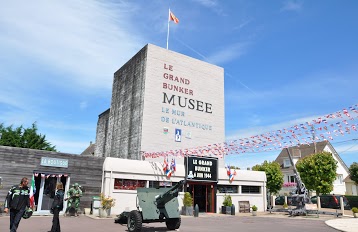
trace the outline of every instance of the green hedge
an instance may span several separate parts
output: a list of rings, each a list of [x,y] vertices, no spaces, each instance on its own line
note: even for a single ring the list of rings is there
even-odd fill
[[[352,207],[350,208],[357,207],[358,207],[358,196],[346,195],[347,201],[348,199],[349,205]]]

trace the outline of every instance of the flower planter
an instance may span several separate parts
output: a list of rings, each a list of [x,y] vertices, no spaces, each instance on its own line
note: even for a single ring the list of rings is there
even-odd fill
[[[106,215],[108,217],[112,216],[111,215],[111,208],[107,209],[105,209]]]
[[[105,209],[101,208],[99,208],[99,217],[101,218],[103,218],[107,217],[107,213],[106,213]]]
[[[257,211],[252,211],[252,216],[257,216]]]
[[[353,213],[354,218],[358,218],[358,213]]]
[[[222,211],[221,209],[222,213],[223,214],[231,214],[231,208],[233,207],[227,206],[222,206]]]

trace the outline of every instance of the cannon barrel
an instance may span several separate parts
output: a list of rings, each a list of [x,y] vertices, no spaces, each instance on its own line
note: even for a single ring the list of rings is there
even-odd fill
[[[178,196],[178,191],[180,187],[181,186],[186,183],[186,180],[181,180],[175,185],[167,191],[157,196],[156,197],[156,202],[158,207],[162,206],[174,198]]]

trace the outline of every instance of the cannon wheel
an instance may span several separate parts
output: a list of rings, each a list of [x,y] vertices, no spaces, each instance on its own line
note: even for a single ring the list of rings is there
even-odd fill
[[[166,225],[169,230],[172,230],[179,229],[179,228],[181,224],[181,218],[171,218],[166,220]]]
[[[142,228],[142,217],[139,211],[135,210],[134,210],[130,212],[128,218],[127,227],[129,232],[140,232]]]

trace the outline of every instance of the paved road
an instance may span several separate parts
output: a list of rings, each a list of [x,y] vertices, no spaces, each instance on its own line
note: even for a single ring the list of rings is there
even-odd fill
[[[234,216],[213,214],[209,216],[203,216],[198,218],[190,217],[183,217],[181,226],[179,231],[184,232],[207,232],[234,231],[257,232],[270,231],[281,232],[307,232],[311,231],[320,232],[336,232],[338,231],[326,225],[323,218],[313,219],[290,218],[285,216],[278,217],[272,216]],[[115,224],[113,219],[95,219],[85,216],[76,217],[60,217],[62,232],[70,232],[74,231],[81,232],[123,232],[127,231],[126,225]],[[52,216],[34,216],[29,219],[21,221],[18,232],[47,232],[51,227]],[[154,223],[150,224],[143,224],[143,232],[164,232],[168,231],[164,223]],[[9,231],[9,216],[4,216],[0,218],[0,231],[3,232]]]

